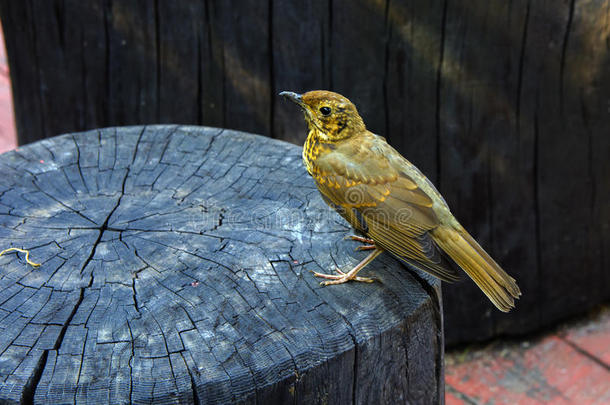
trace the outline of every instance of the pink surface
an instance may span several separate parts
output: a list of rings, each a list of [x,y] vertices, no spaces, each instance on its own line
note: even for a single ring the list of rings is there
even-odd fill
[[[17,146],[15,125],[9,72],[4,43],[4,38],[0,26],[0,153],[13,149]]]
[[[610,366],[610,310],[606,310],[600,315],[600,319],[594,322],[585,322],[578,327],[567,328],[560,333],[561,337],[574,346],[605,364]]]
[[[577,323],[560,327],[558,330],[529,342],[511,343],[495,342],[484,348],[449,352],[446,357],[446,401],[448,405],[471,404],[562,404],[610,404],[610,364],[608,357],[610,349],[610,309],[606,308],[589,319],[582,320]]]

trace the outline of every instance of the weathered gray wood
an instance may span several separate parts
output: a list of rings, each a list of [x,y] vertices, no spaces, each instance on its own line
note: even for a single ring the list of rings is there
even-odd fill
[[[43,264],[37,270],[26,265],[19,255],[0,256],[0,401],[30,403],[287,403],[437,403],[443,400],[443,340],[439,282],[407,269],[388,255],[383,255],[366,269],[381,282],[322,287],[309,271],[331,271],[336,265],[344,269],[357,263],[365,254],[354,250],[355,244],[342,238],[351,232],[346,222],[326,205],[302,166],[299,146],[233,131],[201,127],[156,126],[112,128],[46,139],[0,156],[0,247],[23,247],[31,250],[32,259]]]
[[[183,2],[116,0],[0,0],[0,11],[11,71],[20,144],[62,133],[114,125],[161,123],[199,124],[245,130],[302,144],[306,127],[294,109],[275,96],[279,90],[305,91],[321,87],[341,92],[355,101],[370,129],[380,133],[436,183],[456,215],[498,262],[518,280],[523,293],[516,310],[507,315],[496,312],[472,282],[445,286],[448,343],[484,340],[499,334],[522,334],[536,330],[610,299],[609,253],[610,247],[610,131],[610,68],[607,1],[479,0],[464,2],[441,0],[396,0],[374,1],[314,0],[305,2],[204,0]]]

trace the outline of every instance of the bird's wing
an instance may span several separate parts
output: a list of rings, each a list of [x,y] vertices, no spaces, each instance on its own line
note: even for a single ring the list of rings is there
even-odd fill
[[[370,237],[380,246],[405,261],[444,280],[451,281],[459,279],[459,273],[436,245],[429,232],[440,224],[432,207],[434,202],[396,162],[397,156],[406,161],[399,154],[380,138],[364,139],[358,145],[350,145],[349,152],[340,147],[317,158],[313,170],[313,176],[320,191],[328,202],[353,226]]]

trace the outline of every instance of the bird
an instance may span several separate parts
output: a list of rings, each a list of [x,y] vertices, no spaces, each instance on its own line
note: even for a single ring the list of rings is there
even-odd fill
[[[372,252],[347,273],[336,268],[337,274],[313,273],[317,277],[327,279],[322,285],[341,284],[349,281],[374,282],[374,278],[358,276],[359,271],[385,251],[412,266],[450,283],[461,278],[460,267],[500,311],[509,312],[521,294],[515,279],[508,275],[462,226],[452,214],[445,200],[433,184],[421,171],[388,143],[385,138],[368,131],[355,105],[347,98],[337,93],[325,90],[314,90],[300,94],[289,91],[278,93],[301,107],[309,132],[303,147],[302,159],[307,171],[314,181],[324,201],[333,208],[359,233],[366,237],[350,236],[354,240],[365,243],[360,249]]]

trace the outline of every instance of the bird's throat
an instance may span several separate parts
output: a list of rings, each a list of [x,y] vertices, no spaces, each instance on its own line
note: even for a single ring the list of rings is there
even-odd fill
[[[312,127],[309,131],[308,135],[303,148],[303,161],[309,174],[313,176],[315,169],[315,162],[318,157],[324,153],[332,150],[331,144],[323,141],[324,137],[316,127]]]

